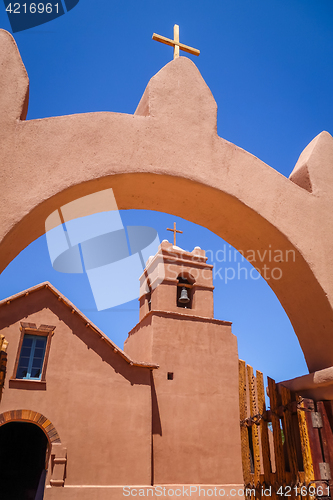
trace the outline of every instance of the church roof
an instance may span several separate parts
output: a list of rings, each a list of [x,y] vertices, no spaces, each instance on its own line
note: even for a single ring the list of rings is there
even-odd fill
[[[9,304],[17,299],[27,296],[32,293],[37,292],[44,288],[49,290],[65,305],[70,308],[73,314],[77,314],[91,331],[99,335],[114,352],[122,357],[126,362],[132,366],[154,369],[159,368],[159,365],[155,364],[137,361],[131,358],[113,342],[95,325],[67,298],[56,289],[50,282],[46,281],[11,296],[1,301],[0,302],[0,307],[4,306]]]

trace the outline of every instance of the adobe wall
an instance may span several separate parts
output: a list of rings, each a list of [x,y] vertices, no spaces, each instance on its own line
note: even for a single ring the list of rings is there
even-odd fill
[[[92,113],[24,121],[27,102],[28,77],[11,34],[0,31],[0,121],[2,136],[0,150],[2,195],[0,199],[0,262],[2,270],[22,250],[45,231],[45,220],[53,211],[69,201],[102,189],[113,188],[119,209],[148,209],[169,212],[204,226],[222,237],[239,250],[253,250],[258,258],[253,264],[264,274],[265,268],[280,267],[282,278],[267,280],[287,313],[298,337],[310,371],[314,371],[333,366],[333,252],[333,214],[331,207],[333,184],[333,138],[326,132],[321,133],[303,152],[289,180],[252,155],[219,137],[216,131],[216,104],[211,93],[194,64],[184,56],[169,63],[151,80],[134,116],[115,113]],[[282,262],[270,261],[268,249],[282,252]],[[287,250],[294,250],[295,260],[285,260]],[[266,252],[262,262],[258,257]]]
[[[130,334],[124,345],[125,352],[136,358],[142,351],[142,343],[147,349],[147,357],[151,351],[152,359],[161,367],[153,372],[154,385],[153,390],[153,438],[154,484],[215,484],[226,485],[243,483],[239,423],[238,380],[238,358],[236,337],[231,333],[231,324],[212,319],[186,316],[180,309],[178,314],[152,310],[143,321],[143,329],[140,323]],[[168,380],[167,376],[168,372],[173,373],[173,380]]]
[[[62,304],[52,292],[44,289],[14,301],[1,307],[0,328],[8,341],[8,359],[6,380],[1,405],[1,413],[17,409],[29,409],[40,413],[48,418],[56,428],[62,443],[68,450],[66,487],[77,485],[101,485],[138,484],[150,485],[151,481],[151,406],[150,369],[132,366],[116,353],[75,314],[71,314],[71,309]],[[10,387],[20,335],[20,321],[56,326],[52,340],[46,374],[46,390],[25,389],[28,384],[21,382],[22,389]],[[50,488],[57,490],[50,497],[60,498],[62,488]]]

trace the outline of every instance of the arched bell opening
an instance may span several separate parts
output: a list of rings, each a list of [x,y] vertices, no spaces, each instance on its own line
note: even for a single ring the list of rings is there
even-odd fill
[[[4,424],[0,428],[0,468],[1,472],[0,491],[0,498],[8,500],[42,500],[44,491],[47,468],[50,455],[51,445],[46,435],[38,425],[28,422],[19,422],[15,421]]]
[[[178,283],[177,284],[177,307],[192,309],[193,303],[193,292],[194,278],[188,273],[181,273],[177,278]]]

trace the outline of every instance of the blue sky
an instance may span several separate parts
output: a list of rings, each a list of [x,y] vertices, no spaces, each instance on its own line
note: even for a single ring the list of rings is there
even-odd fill
[[[218,103],[218,134],[250,152],[284,175],[289,176],[302,150],[322,129],[333,133],[333,68],[333,2],[326,0],[215,0],[142,1],[80,0],[77,6],[63,16],[39,27],[16,33],[15,38],[30,79],[30,99],[27,119],[86,112],[103,111],[133,113],[150,78],[172,59],[172,48],[151,40],[153,32],[172,38],[174,23],[180,24],[180,41],[200,49],[201,54],[198,58],[187,54],[196,64]],[[274,294],[263,279],[242,279],[227,282],[215,274],[215,318],[233,321],[233,332],[237,335],[240,357],[277,380],[294,377],[307,371],[299,344],[288,319]],[[138,319],[138,303],[133,301],[118,307],[97,312],[86,275],[66,275],[52,270],[44,236],[35,241],[10,264],[0,277],[0,299],[48,279],[120,346]],[[206,229],[170,215],[143,211],[123,211],[121,215],[124,225],[143,225],[155,227],[161,240],[172,236],[165,230],[175,222],[185,233],[178,237],[178,245],[191,251],[197,245],[215,253],[229,245]],[[11,31],[4,6],[0,4],[0,27]],[[217,271],[227,263],[213,261]]]

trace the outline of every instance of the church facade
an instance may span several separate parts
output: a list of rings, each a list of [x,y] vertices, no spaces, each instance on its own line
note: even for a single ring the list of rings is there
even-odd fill
[[[140,281],[140,321],[129,334],[122,351],[95,326],[65,297],[49,283],[43,283],[19,294],[8,298],[0,303],[1,332],[8,343],[6,375],[0,406],[0,453],[2,477],[0,497],[25,500],[39,498],[51,499],[110,500],[127,496],[152,495],[170,498],[191,493],[191,498],[199,498],[204,492],[228,495],[233,490],[241,493],[243,486],[239,422],[237,341],[231,330],[231,323],[213,319],[213,302],[212,266],[208,265],[205,252],[197,247],[190,253],[164,240],[155,256],[150,258]]]

